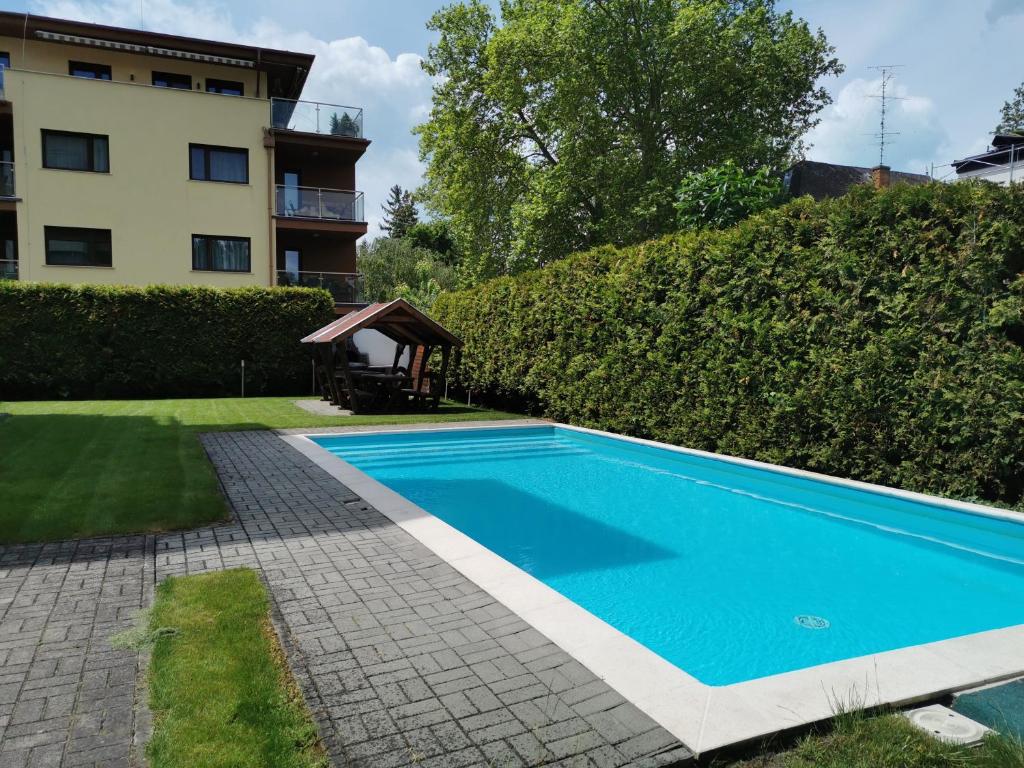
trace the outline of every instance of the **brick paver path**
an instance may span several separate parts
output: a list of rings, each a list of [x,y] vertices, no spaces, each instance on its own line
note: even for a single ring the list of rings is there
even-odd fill
[[[271,432],[206,434],[203,440],[233,511],[232,523],[179,534],[0,549],[0,765],[128,765],[132,759],[138,654],[109,647],[110,634],[130,625],[133,612],[150,601],[154,579],[244,565],[259,569],[270,588],[288,658],[337,766],[393,766],[665,766],[686,763],[691,755],[678,741],[526,623]]]

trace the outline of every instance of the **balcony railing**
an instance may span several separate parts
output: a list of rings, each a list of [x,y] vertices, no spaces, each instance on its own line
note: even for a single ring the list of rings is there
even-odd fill
[[[0,197],[16,197],[15,185],[14,163],[10,161],[0,161]]]
[[[330,292],[336,303],[363,303],[363,275],[358,273],[318,272],[282,270],[277,270],[277,282],[278,286],[308,287],[323,288]]]
[[[282,185],[276,185],[276,214],[280,216],[341,221],[364,222],[364,200],[362,192]]]
[[[0,280],[18,280],[18,260],[0,260]]]
[[[278,129],[355,138],[363,138],[363,109],[354,107],[306,101],[271,98],[271,127]]]

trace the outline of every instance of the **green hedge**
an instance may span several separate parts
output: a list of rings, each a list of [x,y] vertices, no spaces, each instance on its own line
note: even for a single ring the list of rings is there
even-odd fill
[[[144,288],[117,286],[42,284],[0,281],[0,397],[10,399],[148,397],[239,395],[241,382],[240,361],[246,360],[246,395],[309,393],[311,378],[309,356],[297,340],[333,319],[333,303],[327,291],[298,288],[259,288],[227,289],[156,286]]]
[[[896,188],[881,194],[865,188],[825,204],[802,198],[724,231],[674,236],[623,249],[604,248],[582,253],[529,274],[491,281],[472,290],[440,296],[433,313],[466,342],[453,381],[480,397],[519,401],[567,422],[900,487],[1022,506],[1024,488],[1024,190],[960,183]]]

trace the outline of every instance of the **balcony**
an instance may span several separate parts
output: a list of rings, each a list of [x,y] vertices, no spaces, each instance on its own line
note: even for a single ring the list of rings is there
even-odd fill
[[[8,161],[0,161],[0,198],[7,197],[12,198],[16,196],[15,187],[14,162]]]
[[[18,280],[18,260],[0,260],[0,280]]]
[[[363,110],[360,108],[316,102],[271,98],[271,127],[276,129],[341,137],[363,139]]]
[[[277,216],[344,222],[364,222],[364,198],[362,192],[283,185],[277,185],[275,211]]]
[[[363,275],[358,273],[322,272],[293,271],[288,270],[277,270],[277,285],[282,286],[322,288],[330,292],[336,304],[358,304],[363,303]]]

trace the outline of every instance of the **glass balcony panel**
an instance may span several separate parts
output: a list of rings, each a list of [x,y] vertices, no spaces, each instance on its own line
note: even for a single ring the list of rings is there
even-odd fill
[[[363,112],[361,108],[316,102],[273,98],[271,102],[271,126],[276,129],[357,138],[363,138]]]
[[[277,185],[275,213],[280,216],[345,221],[362,222],[364,214],[364,201],[362,192],[325,189],[284,185]]]
[[[282,286],[322,288],[328,290],[334,299],[335,303],[342,304],[354,304],[363,303],[363,275],[355,273],[320,272],[285,270],[277,270],[277,285]]]
[[[15,188],[15,178],[14,163],[10,161],[0,161],[0,197],[13,197],[16,195]]]

